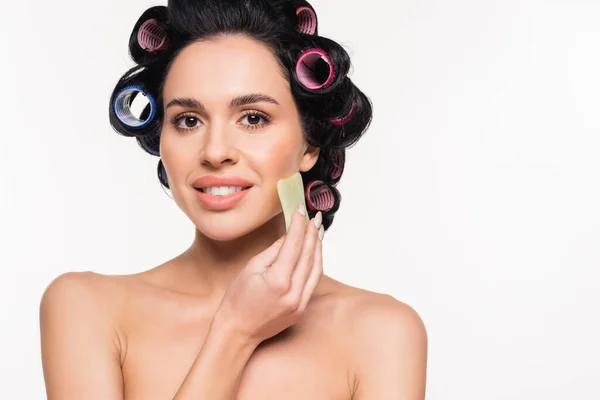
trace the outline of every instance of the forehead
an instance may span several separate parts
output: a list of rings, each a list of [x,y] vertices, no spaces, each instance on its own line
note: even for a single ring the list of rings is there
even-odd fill
[[[190,44],[180,52],[173,62],[166,78],[163,94],[165,98],[187,94],[208,95],[212,97],[220,95],[231,96],[249,92],[262,92],[274,94],[282,94],[289,90],[289,83],[283,75],[276,58],[265,45],[245,36],[237,35],[222,37]]]

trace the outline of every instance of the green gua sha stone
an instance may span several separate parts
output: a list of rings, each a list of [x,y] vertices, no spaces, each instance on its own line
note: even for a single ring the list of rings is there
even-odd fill
[[[277,187],[280,201],[283,209],[286,227],[286,232],[288,231],[291,224],[293,214],[298,207],[302,204],[304,205],[304,209],[306,210],[306,206],[304,194],[304,185],[302,179],[301,174],[298,172],[287,178],[279,180],[277,183]],[[307,211],[305,219],[307,223],[310,222]]]

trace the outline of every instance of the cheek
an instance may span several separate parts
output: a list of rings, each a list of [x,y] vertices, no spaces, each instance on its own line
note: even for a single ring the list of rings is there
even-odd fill
[[[302,145],[291,140],[282,141],[274,141],[266,145],[255,148],[252,154],[252,163],[265,177],[270,176],[282,176],[298,169],[299,163],[299,148]]]
[[[299,164],[301,160],[303,144],[302,132],[297,132],[293,129],[279,129],[266,135],[259,140],[252,140],[247,142],[245,147],[249,151],[248,156],[252,158],[252,162],[256,168],[264,172],[270,171],[270,175],[290,172],[294,172],[299,168]]]

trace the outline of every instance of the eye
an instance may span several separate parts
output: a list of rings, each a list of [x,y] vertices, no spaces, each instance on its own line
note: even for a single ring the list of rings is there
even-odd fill
[[[245,117],[250,125],[253,125],[260,124],[261,119],[262,117],[256,114],[250,114],[246,116]]]
[[[179,115],[172,118],[171,122],[176,129],[183,132],[188,131],[194,130],[198,127],[199,119],[193,115],[189,114],[185,114],[183,115]]]
[[[243,114],[242,120],[247,120],[248,124],[241,124],[251,129],[256,129],[268,124],[271,122],[271,118],[267,115],[261,112],[255,111],[248,111]],[[262,119],[264,122],[260,122]]]

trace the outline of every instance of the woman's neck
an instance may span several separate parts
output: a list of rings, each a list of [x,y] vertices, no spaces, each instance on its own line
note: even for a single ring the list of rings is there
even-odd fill
[[[172,277],[183,292],[197,295],[209,299],[220,301],[230,283],[246,265],[250,259],[266,249],[285,233],[284,215],[280,213],[269,221],[248,234],[229,241],[215,241],[196,229],[193,243],[186,251],[172,261],[170,271]]]

